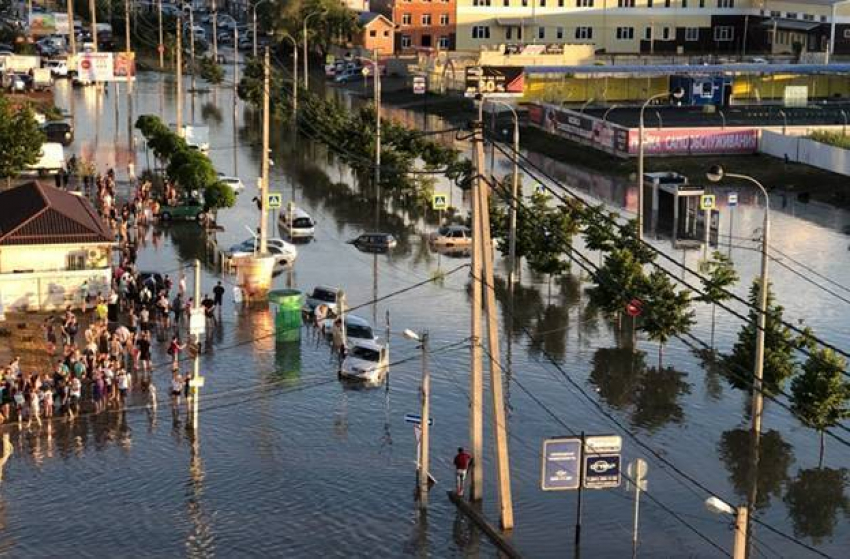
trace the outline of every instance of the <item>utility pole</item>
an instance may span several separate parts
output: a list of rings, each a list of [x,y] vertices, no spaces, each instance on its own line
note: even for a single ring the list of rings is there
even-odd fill
[[[469,426],[470,432],[469,436],[472,453],[471,500],[480,501],[483,494],[483,391],[481,318],[481,265],[482,253],[480,229],[480,210],[477,203],[479,190],[483,187],[483,177],[480,171],[484,161],[483,136],[483,104],[479,108],[479,118],[474,124],[474,149],[473,158],[476,171],[476,176],[472,184],[472,231],[473,235],[472,268],[472,300],[470,334],[471,344],[470,409]]]
[[[76,42],[74,22],[74,11],[73,0],[67,0],[66,4],[66,8],[68,20],[69,32],[69,45],[72,56],[75,60],[77,52],[76,47]]]
[[[419,478],[418,488],[419,492],[419,505],[422,510],[427,510],[428,500],[430,470],[429,465],[430,437],[430,375],[427,358],[428,350],[428,332],[423,332],[420,336],[420,345],[422,352],[421,421],[421,443]]]
[[[746,506],[739,506],[736,510],[734,543],[733,552],[733,559],[746,559],[747,543],[748,510]]]
[[[131,51],[131,39],[130,16],[130,0],[125,0],[124,5],[125,3],[125,52],[129,54]]]
[[[238,176],[238,154],[237,141],[238,137],[237,124],[238,102],[238,87],[239,81],[238,58],[238,26],[234,26],[233,37],[234,42],[233,57],[233,71],[234,75],[233,90],[233,123],[232,127],[233,131],[233,170],[234,176]]]
[[[192,122],[194,125],[194,105],[196,89],[196,75],[195,52],[194,14],[193,6],[190,5],[189,15],[190,31],[190,54],[191,76],[191,96],[190,98],[192,102],[191,109],[192,107]]]
[[[303,56],[304,80],[304,86],[305,90],[308,90],[309,86],[308,67],[309,69],[308,47],[307,26],[307,22],[309,15],[304,17],[303,24],[302,34]]]
[[[96,5],[95,0],[89,0],[90,20],[91,18],[90,24],[93,46],[93,51],[98,52],[97,20],[96,17]],[[73,20],[69,22],[69,25],[73,25]]]
[[[481,261],[483,268],[481,278],[487,321],[490,377],[490,390],[492,402],[492,417],[496,451],[496,462],[500,523],[503,530],[512,530],[514,524],[508,448],[502,376],[503,374],[498,333],[497,310],[494,286],[493,248],[490,230],[489,205],[489,186],[482,180],[478,190],[479,230],[472,234],[480,238],[479,244],[483,257]],[[484,98],[480,101],[483,107]],[[481,168],[476,171],[480,174]]]
[[[292,42],[293,48],[293,82],[292,86],[293,90],[293,103],[292,114],[294,124],[297,117],[298,93],[298,45],[295,39],[289,33],[283,32],[283,38],[287,39]]]
[[[176,111],[176,124],[178,137],[184,138],[184,133],[182,117],[183,101],[182,66],[182,17],[178,17],[176,29],[176,91],[177,98]]]
[[[264,59],[263,115],[262,140],[261,175],[261,210],[260,233],[260,244],[259,251],[261,255],[267,254],[267,203],[269,183],[269,138],[270,116],[270,62],[269,47],[266,45]]]
[[[164,50],[162,18],[162,0],[158,0],[158,45],[159,63],[160,69],[164,69]]]
[[[193,411],[192,415],[193,427],[193,431],[197,433],[198,427],[198,421],[200,378],[199,360],[200,346],[200,340],[197,335],[195,341],[197,349],[193,361],[193,367],[192,390],[193,400],[192,405]],[[193,309],[195,313],[199,313],[201,308],[200,304],[201,294],[201,276],[200,261],[196,259],[194,262],[194,302]]]
[[[212,41],[213,59],[216,65],[218,62],[217,35],[217,7],[216,0],[212,0],[211,4],[212,14],[212,34],[213,36]],[[239,46],[235,44],[234,48],[235,49]]]
[[[380,73],[378,63],[378,50],[374,49],[373,54],[374,106],[376,122],[376,140],[375,163],[376,212],[376,229],[379,224],[379,220],[381,205],[381,146],[382,135],[381,128],[381,86]],[[305,59],[305,69],[306,67],[306,57]]]

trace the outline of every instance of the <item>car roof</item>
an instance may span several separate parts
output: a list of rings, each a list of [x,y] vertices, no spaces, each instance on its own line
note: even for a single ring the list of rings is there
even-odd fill
[[[343,292],[341,288],[322,285],[318,285],[314,287],[314,291],[317,289],[319,289],[336,293],[338,293]]]
[[[373,340],[362,340],[358,339],[357,341],[352,343],[352,349],[355,347],[360,347],[371,350],[380,352],[384,348],[384,344],[377,342]]]
[[[347,314],[345,318],[346,324],[351,324],[359,326],[367,327],[371,328],[369,321],[361,317],[354,315]]]

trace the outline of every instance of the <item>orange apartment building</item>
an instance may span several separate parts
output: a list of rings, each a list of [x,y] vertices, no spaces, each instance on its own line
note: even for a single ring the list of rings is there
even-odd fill
[[[455,50],[456,18],[456,0],[372,0],[370,3],[373,10],[383,14],[395,24],[395,50],[397,54],[408,54],[420,51]]]

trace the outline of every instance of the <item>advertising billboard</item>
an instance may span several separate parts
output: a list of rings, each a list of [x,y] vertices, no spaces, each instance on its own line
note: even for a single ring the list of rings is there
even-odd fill
[[[518,66],[468,66],[465,71],[465,97],[471,97],[480,94],[490,97],[518,97],[524,95],[524,67]]]
[[[68,17],[67,13],[54,13],[43,12],[39,13],[31,13],[29,16],[29,28],[33,36],[41,36],[57,34],[68,34],[69,30]]]
[[[758,130],[754,128],[729,128],[725,129],[713,128],[680,128],[644,130],[644,152],[648,155],[692,155],[727,154],[743,154],[756,153],[758,146]],[[638,152],[639,134],[637,129],[630,129],[629,134],[629,154],[635,156]]]
[[[552,105],[532,104],[527,107],[530,122],[551,134],[561,136],[591,144],[606,151],[613,152],[625,152],[628,144],[628,130],[621,126],[587,115]]]
[[[77,55],[77,72],[80,80],[90,82],[103,82],[126,81],[135,79],[135,54],[123,52],[116,53],[104,52],[92,52]]]

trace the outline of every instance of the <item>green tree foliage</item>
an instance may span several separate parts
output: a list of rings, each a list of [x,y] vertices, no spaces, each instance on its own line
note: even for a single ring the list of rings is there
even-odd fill
[[[612,248],[595,274],[594,281],[595,285],[588,291],[590,298],[591,304],[610,316],[619,316],[624,310],[630,296],[640,293],[646,281],[641,263],[635,259],[633,253],[624,249]]]
[[[661,365],[663,346],[672,337],[687,333],[694,322],[694,313],[690,306],[690,292],[686,290],[677,291],[669,275],[660,268],[655,268],[651,274],[647,277],[640,291],[643,311],[640,317],[640,324],[639,329],[646,333],[649,339],[659,343],[659,368]]]
[[[318,48],[324,55],[332,44],[343,43],[358,30],[359,26],[356,13],[336,0],[277,0],[259,10],[267,17],[258,18],[264,30],[274,33],[284,31],[301,40],[303,18],[312,13],[321,12],[321,16],[314,16],[309,19],[308,30],[308,40],[311,51]]]
[[[816,546],[824,539],[832,537],[836,523],[837,512],[843,512],[845,517],[850,516],[850,499],[845,495],[850,478],[846,469],[817,468],[799,471],[796,478],[789,483],[784,499],[791,517],[795,536],[800,537],[809,537]]]
[[[768,394],[774,394],[781,390],[786,380],[795,374],[797,366],[793,356],[796,341],[792,331],[782,323],[784,308],[776,303],[769,283],[766,320],[763,380],[763,390]],[[755,353],[759,298],[759,281],[755,280],[750,290],[749,301],[751,307],[747,321],[741,328],[731,354],[724,359],[729,374],[728,381],[734,387],[741,390],[750,390],[753,382],[753,371],[755,360]]]
[[[791,386],[791,399],[792,409],[800,420],[807,426],[817,430],[820,435],[820,464],[822,464],[824,449],[824,431],[828,428],[836,425],[844,419],[850,417],[850,409],[847,404],[850,399],[850,383],[845,380],[844,373],[847,367],[847,361],[829,348],[812,348],[808,358],[802,367],[802,373],[793,379]]]
[[[702,281],[703,293],[696,297],[698,301],[714,304],[728,300],[730,296],[726,291],[740,279],[730,258],[719,251],[714,251],[710,259],[704,265],[704,278]]]
[[[34,117],[33,111],[29,107],[15,108],[5,95],[0,95],[0,177],[6,178],[7,184],[11,184],[11,179],[16,176],[28,166],[38,162],[45,137]]]
[[[205,56],[200,61],[200,75],[203,79],[212,84],[218,84],[222,82],[224,78],[224,70],[221,65],[216,62],[211,56]]]
[[[224,208],[231,207],[235,204],[236,196],[232,188],[228,185],[217,180],[205,188],[204,195],[206,205],[212,208]]]
[[[572,250],[572,239],[578,231],[578,221],[570,208],[561,205],[555,206],[551,205],[548,196],[542,193],[534,193],[531,198],[531,203],[523,220],[523,227],[528,230],[521,235],[528,238],[531,242],[525,255],[528,261],[529,267],[535,272],[552,276],[564,273],[568,267],[568,262],[563,256]]]

